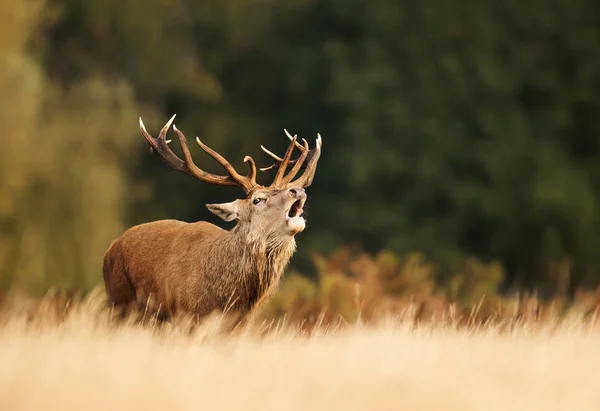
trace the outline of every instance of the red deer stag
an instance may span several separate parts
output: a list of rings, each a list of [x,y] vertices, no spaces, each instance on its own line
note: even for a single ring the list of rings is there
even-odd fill
[[[276,288],[288,263],[296,248],[295,235],[304,230],[303,207],[307,197],[304,189],[312,184],[321,150],[321,137],[317,134],[316,147],[310,151],[307,141],[302,145],[286,132],[291,141],[282,159],[261,146],[276,162],[262,171],[277,168],[273,183],[267,187],[256,184],[256,166],[252,157],[246,156],[243,161],[249,163],[250,170],[247,176],[240,175],[226,159],[196,138],[201,148],[225,168],[229,176],[216,175],[202,170],[193,162],[184,134],[172,125],[181,145],[184,159],[179,158],[169,147],[165,137],[175,115],[164,126],[156,139],[147,132],[140,117],[140,132],[155,153],[170,167],[207,183],[226,186],[238,186],[244,190],[246,198],[222,204],[206,204],[209,210],[224,220],[230,222],[236,220],[237,224],[229,231],[204,221],[189,223],[170,219],[146,223],[131,227],[111,243],[104,257],[103,274],[109,304],[126,311],[130,308],[143,307],[166,319],[179,310],[199,319],[215,311],[236,315],[240,322],[271,296]],[[300,154],[296,160],[291,159],[294,148],[299,148]],[[304,165],[305,170],[299,178],[292,180]]]

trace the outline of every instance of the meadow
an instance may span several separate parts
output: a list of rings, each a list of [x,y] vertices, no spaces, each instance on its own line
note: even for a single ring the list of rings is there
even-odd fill
[[[195,410],[199,409],[222,410],[399,410],[597,410],[600,399],[597,382],[600,378],[600,329],[594,317],[585,317],[572,313],[562,317],[467,324],[456,320],[415,321],[414,311],[370,321],[340,322],[336,325],[319,325],[307,330],[284,319],[274,322],[260,322],[232,333],[223,331],[224,318],[215,316],[194,328],[186,318],[176,318],[172,323],[160,324],[150,318],[115,323],[105,305],[102,289],[98,289],[81,299],[49,297],[41,300],[6,302],[0,316],[0,410]]]
[[[137,0],[0,0],[0,95],[5,103],[0,118],[4,138],[0,161],[0,410],[355,410],[600,410],[600,329],[597,318],[600,311],[600,166],[600,98],[600,30],[596,2],[452,2],[342,1]],[[100,261],[111,241],[134,224],[166,218],[216,221],[204,205],[235,199],[232,194],[166,169],[139,135],[138,116],[154,131],[176,112],[178,126],[240,166],[245,155],[253,155],[261,168],[271,163],[259,145],[278,152],[288,144],[283,128],[311,140],[318,131],[326,142],[306,208],[308,225],[280,290],[248,329],[225,333],[226,318],[213,317],[197,328],[184,317],[162,325],[150,317],[116,324],[105,302]],[[192,154],[207,171],[222,173],[195,143]]]

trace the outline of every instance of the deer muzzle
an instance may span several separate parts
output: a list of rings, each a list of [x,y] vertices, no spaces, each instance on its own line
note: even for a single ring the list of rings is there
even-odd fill
[[[293,234],[303,231],[305,227],[305,221],[302,215],[303,211],[303,207],[305,203],[307,197],[304,189],[300,188],[293,188],[289,190],[291,196],[295,200],[285,212],[285,217],[287,224]]]

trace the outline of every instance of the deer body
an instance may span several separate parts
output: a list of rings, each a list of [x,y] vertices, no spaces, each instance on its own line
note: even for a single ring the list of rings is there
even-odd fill
[[[173,220],[163,220],[132,227],[113,243],[106,254],[104,272],[108,293],[113,303],[118,305],[136,302],[147,304],[157,310],[161,308],[170,313],[180,310],[203,316],[217,310],[224,310],[246,315],[256,306],[258,302],[278,285],[284,270],[296,248],[294,237],[281,243],[268,245],[266,241],[247,241],[248,233],[236,231],[227,231],[206,222],[189,223]],[[161,301],[164,307],[156,307]]]
[[[252,169],[248,177],[239,176],[224,159],[199,142],[202,148],[214,157],[230,171],[230,176],[245,189],[248,197],[223,204],[207,204],[208,209],[226,221],[237,221],[236,226],[229,231],[207,222],[190,223],[174,220],[155,221],[131,227],[110,245],[105,255],[103,269],[105,286],[109,301],[116,306],[126,308],[134,306],[169,316],[180,310],[199,318],[216,311],[233,314],[243,319],[269,297],[277,287],[285,269],[296,249],[295,235],[304,230],[304,220],[301,216],[306,197],[305,189],[310,183],[320,151],[320,137],[315,151],[309,152],[306,142],[302,147],[291,136],[292,142],[283,160],[264,149],[279,165],[279,171],[271,187],[258,186],[254,180],[256,173],[254,163],[248,156]],[[168,157],[172,151],[164,151],[166,131],[173,119],[162,129],[158,139],[150,138],[140,120],[141,132],[164,162],[176,168],[182,166]],[[197,178],[217,184],[232,185],[225,177],[210,175],[195,171]],[[182,133],[176,129],[186,158],[186,169],[193,170],[193,164]],[[294,184],[290,180],[308,157],[307,171]],[[301,147],[303,151],[297,161],[289,160],[294,147]],[[292,167],[292,171],[284,178],[283,173],[287,167]]]

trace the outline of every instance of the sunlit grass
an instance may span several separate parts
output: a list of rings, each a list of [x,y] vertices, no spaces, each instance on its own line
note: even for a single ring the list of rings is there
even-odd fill
[[[541,322],[490,323],[486,325],[461,326],[449,320],[435,323],[416,323],[408,318],[388,318],[370,325],[342,323],[338,326],[301,331],[297,326],[283,322],[261,323],[232,334],[223,331],[223,319],[216,316],[197,328],[183,317],[162,326],[149,317],[141,324],[130,320],[117,325],[105,307],[102,292],[97,292],[78,302],[52,299],[27,303],[8,302],[0,317],[0,410],[119,410],[123,409],[178,410],[218,409],[233,410],[348,410],[352,409],[479,410],[595,410],[600,402],[597,382],[600,378],[600,331],[594,321],[574,317]]]

